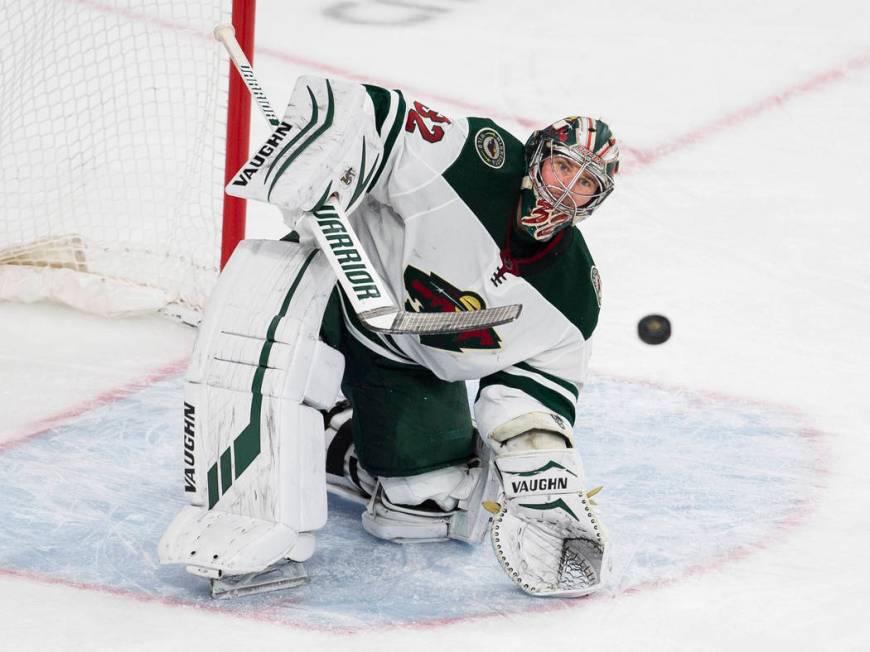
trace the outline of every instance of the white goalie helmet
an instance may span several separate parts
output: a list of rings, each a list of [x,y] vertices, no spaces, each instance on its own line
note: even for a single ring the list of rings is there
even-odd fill
[[[528,180],[524,185],[521,224],[529,234],[537,240],[547,240],[559,231],[586,218],[613,192],[615,176],[619,168],[619,150],[617,141],[610,128],[603,120],[582,116],[569,116],[531,135],[525,146],[525,155],[528,168]]]

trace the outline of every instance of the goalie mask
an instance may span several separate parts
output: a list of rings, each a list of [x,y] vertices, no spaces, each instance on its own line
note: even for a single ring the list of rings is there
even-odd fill
[[[525,156],[529,174],[523,183],[520,223],[524,231],[536,240],[547,240],[559,231],[588,217],[612,192],[619,165],[618,144],[608,125],[601,120],[582,116],[569,116],[531,135],[525,146]]]

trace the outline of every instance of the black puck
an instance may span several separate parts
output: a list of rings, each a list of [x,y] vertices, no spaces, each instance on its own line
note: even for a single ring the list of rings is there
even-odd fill
[[[639,338],[644,342],[651,345],[657,345],[665,342],[671,337],[671,324],[667,317],[660,315],[652,314],[644,317],[638,322],[637,330]]]

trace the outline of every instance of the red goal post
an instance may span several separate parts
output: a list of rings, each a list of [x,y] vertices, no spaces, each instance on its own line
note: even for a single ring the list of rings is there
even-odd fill
[[[247,160],[249,154],[251,97],[241,77],[232,62],[228,62],[229,70],[229,91],[224,185],[226,185]],[[245,238],[246,216],[246,200],[228,195],[224,192],[223,209],[223,224],[220,267],[223,268],[239,241]],[[255,8],[256,0],[233,0],[232,13],[232,22],[238,42],[249,61],[253,64],[255,28]]]
[[[224,184],[248,157],[251,98],[211,32],[216,24],[231,22],[249,59],[253,55],[255,0],[5,0],[0,5],[0,28],[5,45],[0,67],[0,155],[5,180],[0,193],[0,301],[57,300],[94,313],[121,315],[159,310],[195,324],[221,268],[245,232],[245,201],[224,195]]]

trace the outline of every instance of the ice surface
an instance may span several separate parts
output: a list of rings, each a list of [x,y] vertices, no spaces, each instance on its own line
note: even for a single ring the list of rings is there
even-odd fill
[[[524,596],[504,575],[487,544],[471,546],[457,542],[401,546],[377,540],[361,530],[359,505],[332,496],[328,526],[318,533],[318,551],[307,564],[311,584],[275,594],[215,603],[209,596],[208,583],[176,566],[160,566],[155,553],[159,536],[184,503],[178,408],[183,382],[177,377],[151,385],[8,448],[0,457],[0,518],[7,524],[0,536],[0,566],[96,588],[109,588],[249,616],[267,609],[272,620],[328,630],[364,630],[386,625],[430,624],[548,609],[550,601]],[[615,575],[610,592],[614,594],[671,581],[743,555],[806,518],[818,460],[814,440],[806,434],[801,417],[778,408],[601,377],[585,389],[585,412],[576,430],[593,483],[605,481],[606,489],[596,499],[615,543]]]
[[[822,3],[750,2],[588,3],[479,0],[401,3],[260,0],[255,65],[274,106],[284,106],[297,73],[333,74],[403,88],[447,115],[492,115],[519,136],[568,113],[587,112],[605,115],[624,144],[624,173],[607,205],[582,227],[603,278],[604,305],[577,428],[589,477],[606,487],[598,502],[617,549],[615,583],[603,596],[573,601],[534,601],[513,590],[485,550],[455,544],[396,547],[373,540],[359,531],[357,508],[336,499],[307,588],[216,607],[193,576],[155,565],[154,541],[181,501],[171,396],[178,374],[165,375],[190,346],[190,333],[140,320],[110,323],[40,306],[0,307],[0,406],[7,420],[0,427],[0,645],[14,649],[336,649],[869,650],[870,442],[870,341],[865,334],[870,305],[870,230],[866,194],[870,154],[870,5],[853,0]],[[638,318],[652,312],[668,315],[675,328],[670,342],[648,347],[634,335]],[[276,210],[253,208],[248,232],[256,236],[285,234]],[[254,143],[266,135],[255,114]]]

